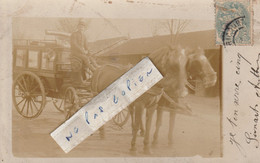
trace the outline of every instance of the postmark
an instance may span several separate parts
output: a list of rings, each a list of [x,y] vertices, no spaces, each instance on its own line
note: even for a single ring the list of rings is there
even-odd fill
[[[227,46],[235,46],[252,45],[252,14],[251,2],[250,0],[236,1],[221,1],[217,0],[215,4],[216,10],[215,24],[216,28],[216,44]]]

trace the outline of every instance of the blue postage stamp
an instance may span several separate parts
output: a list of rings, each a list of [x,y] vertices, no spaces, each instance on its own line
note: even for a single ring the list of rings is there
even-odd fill
[[[220,45],[229,46],[235,46],[252,45],[252,14],[251,0],[216,0],[215,4],[216,14],[215,20],[216,22],[216,44]]]

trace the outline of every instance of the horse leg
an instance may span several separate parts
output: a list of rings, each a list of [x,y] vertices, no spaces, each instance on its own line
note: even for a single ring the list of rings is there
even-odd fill
[[[172,146],[173,144],[173,137],[174,123],[176,115],[174,108],[171,112],[170,110],[169,125],[168,140],[168,145]],[[175,102],[179,103],[179,99],[177,98],[175,98],[174,101],[177,101]]]
[[[101,139],[105,139],[105,127],[103,126],[99,128],[99,134]]]
[[[173,145],[173,135],[174,123],[176,115],[174,111],[170,111],[169,127],[168,140],[168,145],[171,145],[169,146]]]
[[[141,117],[140,122],[140,128],[141,132],[140,130],[140,136],[144,137],[145,133],[145,131],[143,121],[143,117]],[[144,109],[142,109],[141,115],[143,115],[143,113]]]
[[[131,119],[132,135],[133,133],[134,126],[135,122],[134,124],[135,120],[135,114],[134,116],[135,112],[135,106],[131,106],[131,104],[128,108],[130,113]]]
[[[162,118],[163,110],[158,108],[157,109],[157,115],[156,124],[156,128],[153,139],[153,144],[152,142],[153,146],[156,146],[158,144],[158,140],[159,132],[162,122]]]
[[[140,121],[142,114],[141,116],[142,110],[142,108],[140,107],[136,107],[134,108],[135,116],[133,123],[135,123],[131,126],[133,126],[132,131],[132,135],[133,135],[131,143],[131,147],[130,151],[132,154],[136,154],[137,149],[136,147],[136,143],[137,133],[140,127]]]
[[[144,153],[147,154],[151,154],[149,141],[150,137],[150,132],[152,119],[154,112],[157,107],[157,104],[152,107],[146,110],[146,130],[144,140]]]

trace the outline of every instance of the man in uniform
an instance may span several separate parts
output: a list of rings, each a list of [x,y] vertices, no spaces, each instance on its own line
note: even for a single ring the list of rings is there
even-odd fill
[[[71,39],[70,37],[71,43],[71,52],[72,58],[81,60],[84,66],[85,66],[91,70],[91,73],[94,72],[97,67],[99,67],[96,62],[94,58],[90,54],[88,48],[88,44],[87,39],[85,34],[86,28],[86,24],[84,20],[80,20],[76,31],[71,34]]]

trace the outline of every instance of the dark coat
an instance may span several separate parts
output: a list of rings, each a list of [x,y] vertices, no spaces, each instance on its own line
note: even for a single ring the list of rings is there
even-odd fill
[[[71,44],[71,54],[74,55],[84,55],[86,50],[88,50],[88,44],[86,36],[79,31],[78,31],[71,33],[71,40],[70,38]]]

